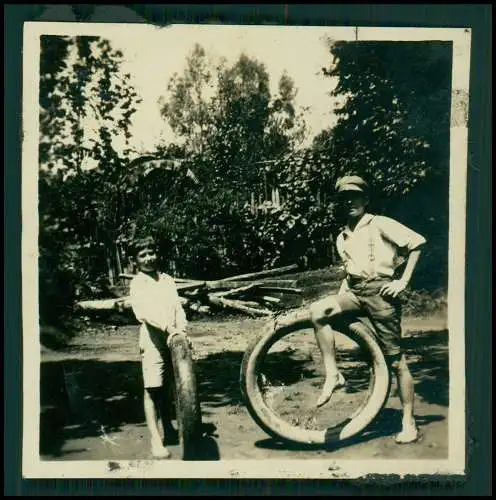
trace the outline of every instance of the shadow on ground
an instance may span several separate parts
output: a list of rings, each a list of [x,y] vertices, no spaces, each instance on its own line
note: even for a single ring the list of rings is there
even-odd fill
[[[140,363],[128,361],[108,362],[93,360],[68,360],[53,362],[43,362],[41,366],[41,384],[40,455],[60,457],[85,450],[62,451],[65,441],[100,436],[121,431],[123,425],[146,426],[143,405],[143,389]],[[203,437],[197,448],[196,460],[217,460],[221,457],[215,440],[215,429],[212,424],[204,423],[201,431]]]
[[[424,332],[418,335],[414,335],[404,339],[403,344],[407,357],[409,366],[415,382],[415,392],[428,403],[444,406],[449,406],[449,354],[448,343],[449,335],[447,330],[442,331]]]
[[[241,351],[222,351],[224,352],[214,353],[196,361],[195,368],[198,389],[200,400],[212,407],[220,407],[230,405],[237,405],[243,402],[240,391],[239,375],[243,354]]]
[[[102,436],[102,432],[108,433],[119,432],[123,425],[129,424],[146,427],[142,402],[143,392],[140,362],[126,361],[107,362],[96,360],[64,360],[41,363],[41,392],[40,451],[41,455],[61,456],[64,442],[73,439]],[[405,349],[411,360],[410,365],[416,384],[416,393],[428,403],[448,406],[449,377],[448,354],[448,336],[446,332],[430,332],[405,339]],[[239,382],[240,369],[243,353],[239,351],[222,351],[208,356],[196,362],[196,372],[200,401],[210,407],[243,406]],[[361,442],[396,432],[400,421],[397,410],[385,409],[372,427],[355,442]],[[290,382],[296,374],[306,370],[304,360],[276,357],[280,381]],[[205,432],[203,452],[206,461],[220,459],[213,432]],[[354,379],[357,388],[361,383],[365,387],[368,376],[365,369],[352,368],[346,376]],[[420,425],[439,419],[438,415],[427,415],[419,419]],[[268,446],[276,446],[272,440],[268,440]],[[312,376],[312,372],[307,369],[306,376]]]
[[[365,432],[356,437],[327,446],[327,451],[335,451],[355,444],[364,443],[382,437],[392,436],[398,433],[401,427],[401,411],[389,408],[385,408]],[[255,446],[262,449],[300,451],[322,449],[321,445],[309,445],[279,441],[273,438],[268,438],[256,442]],[[418,416],[416,419],[420,429],[424,426],[430,423],[444,420],[444,416],[440,415],[428,415],[426,416]]]
[[[143,390],[140,383],[141,373],[139,363],[126,361],[109,363],[96,360],[68,360],[53,362],[42,362],[41,367],[41,383],[40,394],[42,408],[40,426],[40,454],[59,455],[63,442],[68,439],[75,439],[102,435],[102,430],[107,433],[119,431],[121,425],[126,423],[137,424],[144,422],[144,414],[140,397]]]

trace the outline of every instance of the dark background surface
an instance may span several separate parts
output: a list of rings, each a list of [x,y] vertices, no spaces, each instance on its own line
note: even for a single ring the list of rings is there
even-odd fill
[[[492,450],[491,443],[491,315],[490,259],[491,189],[491,86],[492,66],[491,55],[492,5],[486,5],[260,5],[152,5],[112,6],[79,4],[75,5],[8,5],[4,7],[5,57],[5,90],[4,141],[8,146],[4,155],[5,205],[5,257],[4,382],[5,395],[4,456],[5,495],[71,494],[87,495],[108,494],[118,495],[149,494],[233,495],[240,494],[279,495],[377,494],[466,495],[487,495],[492,492],[491,471]],[[472,31],[468,183],[467,202],[468,218],[467,235],[466,292],[467,449],[468,461],[466,478],[411,478],[369,477],[359,481],[215,480],[126,481],[92,480],[21,480],[22,421],[21,224],[22,28],[26,21],[105,22],[145,22],[163,25],[176,22],[221,22],[235,24],[353,25],[365,26],[470,27]]]

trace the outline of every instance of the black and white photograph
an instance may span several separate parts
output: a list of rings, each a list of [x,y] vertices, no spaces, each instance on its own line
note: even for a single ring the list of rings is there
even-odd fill
[[[372,474],[418,475],[465,474],[465,252],[467,145],[471,32],[468,28],[419,28],[201,24],[174,24],[164,27],[134,24],[26,22],[23,55],[22,273],[23,289],[23,477],[32,478],[357,478]]]

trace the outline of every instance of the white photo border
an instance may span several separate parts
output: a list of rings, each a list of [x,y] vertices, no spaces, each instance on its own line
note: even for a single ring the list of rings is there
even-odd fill
[[[74,36],[79,35],[108,36],[113,32],[125,30],[143,31],[161,29],[152,25],[126,24],[35,22],[26,22],[24,26],[23,59],[23,120],[22,173],[22,257],[23,411],[22,477],[28,479],[126,478],[195,479],[201,478],[320,479],[349,479],[363,477],[370,474],[407,476],[412,475],[465,475],[466,469],[465,386],[465,258],[468,139],[468,105],[470,70],[471,28],[319,27],[334,40],[353,41],[448,41],[453,43],[452,88],[450,142],[448,323],[449,339],[449,377],[448,458],[433,460],[338,460],[319,458],[315,460],[230,460],[210,462],[192,462],[141,460],[127,461],[113,461],[110,468],[109,460],[81,461],[41,461],[39,453],[40,375],[41,356],[38,309],[38,197],[39,83],[40,37],[44,35]],[[313,29],[317,27],[279,26],[280,29]],[[274,29],[275,26],[241,26],[252,29]],[[202,25],[202,29],[216,29],[218,25]],[[184,25],[194,29],[199,25]]]

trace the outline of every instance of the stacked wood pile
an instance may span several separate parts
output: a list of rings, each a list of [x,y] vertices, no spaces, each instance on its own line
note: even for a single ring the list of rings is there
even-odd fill
[[[175,278],[176,285],[183,304],[184,308],[203,313],[207,313],[216,308],[238,311],[251,316],[268,316],[283,308],[284,297],[302,294],[302,290],[296,287],[296,280],[280,279],[273,278],[298,269],[297,264],[274,269],[239,275],[213,281],[206,281]],[[94,312],[115,311],[123,312],[131,309],[129,297],[111,299],[83,301],[76,304],[77,310],[88,313]],[[132,275],[122,274],[121,278],[132,279]]]

